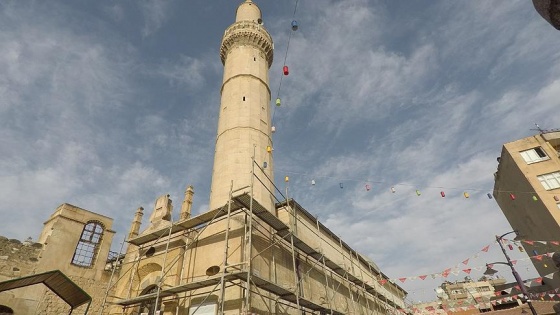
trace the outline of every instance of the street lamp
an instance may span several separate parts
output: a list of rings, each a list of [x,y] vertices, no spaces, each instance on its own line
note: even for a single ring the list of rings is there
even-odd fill
[[[537,315],[537,313],[533,306],[528,294],[527,290],[521,278],[515,269],[513,264],[510,258],[502,244],[503,237],[507,235],[512,233],[516,233],[516,231],[511,231],[500,236],[496,236],[496,239],[508,263],[502,262],[495,262],[491,264],[487,264],[487,270],[483,273],[486,275],[492,275],[498,272],[491,268],[490,265],[499,264],[508,265],[511,269],[513,275],[524,296],[529,307],[531,311],[532,315]]]

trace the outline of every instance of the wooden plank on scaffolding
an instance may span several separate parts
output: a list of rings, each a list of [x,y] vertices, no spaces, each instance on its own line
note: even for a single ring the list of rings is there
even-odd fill
[[[204,224],[209,222],[214,219],[218,218],[227,214],[227,210],[226,206],[221,208],[212,210],[203,213],[199,215],[188,219],[174,223],[171,229],[171,234],[181,231],[193,228]],[[154,241],[169,233],[169,226],[156,230],[148,232],[150,233],[143,234],[135,238],[127,240],[129,243],[138,246],[149,242]],[[237,208],[232,208],[232,211],[239,210],[238,206]]]

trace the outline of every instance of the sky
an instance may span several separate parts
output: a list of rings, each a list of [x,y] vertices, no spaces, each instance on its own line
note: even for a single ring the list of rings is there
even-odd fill
[[[530,1],[512,0],[433,1],[299,0],[281,1],[259,0],[264,23],[275,43],[275,57],[270,72],[274,120],[274,161],[276,184],[353,248],[372,259],[390,279],[407,278],[401,285],[413,301],[428,300],[444,278],[411,280],[414,276],[437,274],[470,258],[468,267],[481,267],[487,262],[504,260],[494,238],[512,229],[494,200],[488,199],[502,144],[535,134],[535,122],[543,129],[559,128],[560,72],[560,33],[539,16]],[[158,196],[169,193],[175,204],[175,219],[188,184],[195,187],[193,214],[207,211],[223,69],[219,56],[220,41],[225,29],[234,22],[238,1],[168,0],[79,1],[2,1],[0,9],[0,235],[16,239],[37,238],[43,223],[60,203],[68,203],[112,217],[116,233],[113,249],[118,250],[139,205],[145,207],[144,228]],[[527,260],[518,267],[522,278],[534,275]],[[444,280],[462,280],[466,274],[460,272]],[[289,66],[290,74],[282,78],[283,63]],[[298,20],[299,30],[291,31],[291,20]],[[276,95],[282,99],[282,107],[273,106]],[[524,254],[512,250],[511,257],[523,259]],[[470,277],[479,278],[483,271],[473,271]],[[499,272],[508,277],[507,267]],[[489,244],[489,252],[480,251]]]

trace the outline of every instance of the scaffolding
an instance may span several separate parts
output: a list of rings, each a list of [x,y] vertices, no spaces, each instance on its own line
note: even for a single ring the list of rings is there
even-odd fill
[[[252,313],[252,299],[254,295],[268,305],[274,304],[274,310],[269,309],[268,313],[275,313],[279,305],[299,314],[380,314],[395,313],[404,306],[405,291],[395,284],[388,282],[389,290],[377,281],[387,278],[373,263],[352,249],[296,202],[288,197],[288,190],[284,195],[274,186],[284,200],[280,201],[269,191],[277,201],[274,212],[268,210],[252,197],[254,180],[250,186],[234,190],[232,181],[228,202],[224,206],[143,234],[127,241],[138,248],[137,256],[130,262],[129,270],[137,269],[147,250],[157,244],[162,247],[165,240],[163,263],[156,292],[131,296],[134,271],[130,273],[127,297],[115,298],[112,304],[122,307],[124,315],[128,309],[156,300],[154,311],[158,309],[158,301],[190,299],[197,290],[204,290],[205,294],[199,307],[213,294],[218,295],[217,312],[222,315],[226,310],[225,290],[230,287],[239,287],[243,292],[243,309],[246,314]],[[176,263],[185,259],[185,253],[196,246],[199,238],[207,227],[225,219],[225,225],[222,267],[213,274],[186,280],[181,273],[178,285],[164,285],[166,276]],[[276,276],[276,263],[273,255],[271,265],[273,276],[267,277],[261,275],[252,268],[252,261],[266,250],[275,246],[291,255],[294,288],[280,283]],[[242,261],[229,263],[230,224],[234,215],[241,215],[244,219],[241,255]],[[302,284],[305,277],[312,273],[324,279],[320,299],[306,296]],[[268,246],[260,252],[253,253],[253,239],[258,232],[267,237]],[[316,238],[316,247],[298,234],[298,228],[313,233],[306,236]],[[182,245],[169,247],[173,239],[186,236],[189,241]],[[183,249],[167,264],[167,258],[169,251],[178,248]],[[345,310],[338,304],[336,298],[342,294],[347,297]],[[342,262],[336,260],[330,252],[336,251],[342,258]],[[265,186],[262,178],[255,176],[254,167],[252,176]],[[289,220],[280,220],[279,214],[289,215]],[[121,267],[121,282],[126,274]],[[304,274],[302,264],[309,266]],[[253,166],[263,171],[254,161]],[[337,242],[337,246],[332,246],[333,240]],[[179,305],[174,313],[179,314]],[[272,181],[265,174],[266,180]]]

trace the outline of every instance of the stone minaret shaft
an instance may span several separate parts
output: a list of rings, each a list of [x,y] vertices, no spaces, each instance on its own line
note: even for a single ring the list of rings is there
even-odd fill
[[[251,186],[252,157],[259,166],[267,162],[266,175],[273,179],[273,169],[272,152],[267,152],[268,147],[272,148],[270,104],[271,96],[268,73],[273,59],[273,40],[262,24],[260,9],[252,1],[247,0],[238,7],[235,22],[226,30],[222,40],[220,54],[224,69],[223,82],[221,90],[221,99],[210,199],[210,209],[218,208],[227,204],[232,180],[234,190]],[[270,211],[274,209],[273,197],[268,190],[273,191],[272,183],[255,166],[255,173],[265,184],[254,179],[253,186],[254,198]],[[249,192],[249,188],[242,190]]]

